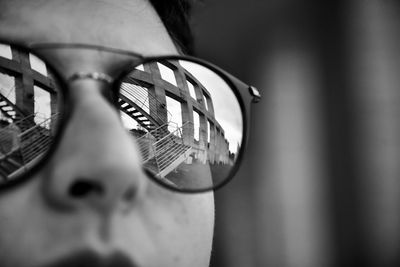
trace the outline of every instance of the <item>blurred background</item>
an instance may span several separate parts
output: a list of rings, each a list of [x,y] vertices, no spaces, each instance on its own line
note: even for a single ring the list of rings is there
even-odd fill
[[[350,266],[400,266],[400,54],[400,2],[395,0],[300,1],[288,0],[210,0],[196,6],[193,25],[197,42],[197,55],[226,69],[244,81],[259,88],[263,95],[262,101],[253,108],[253,117],[248,154],[239,173],[231,183],[216,193],[216,229],[212,267],[293,266],[299,267]]]

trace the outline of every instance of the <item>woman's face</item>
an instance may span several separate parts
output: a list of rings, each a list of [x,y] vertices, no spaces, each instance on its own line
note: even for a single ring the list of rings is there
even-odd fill
[[[95,80],[72,81],[68,89],[74,102],[74,111],[65,130],[63,138],[50,161],[30,179],[20,185],[0,193],[0,258],[2,267],[43,266],[175,266],[208,266],[211,249],[214,217],[213,193],[191,195],[170,192],[148,179],[142,170],[138,151],[132,139],[122,126],[118,114],[102,95],[100,89],[104,89],[105,84]],[[7,1],[0,0],[0,38],[22,44],[38,42],[85,43],[124,49],[147,55],[177,54],[176,48],[150,3],[144,0],[51,0],[37,1],[21,0]],[[115,70],[124,63],[123,58],[104,52],[95,52],[83,49],[46,50],[41,54],[50,62],[57,64],[57,70],[65,76],[81,71],[103,72],[113,76],[118,75]],[[83,181],[88,182],[101,188],[100,193],[74,194],[73,188]]]

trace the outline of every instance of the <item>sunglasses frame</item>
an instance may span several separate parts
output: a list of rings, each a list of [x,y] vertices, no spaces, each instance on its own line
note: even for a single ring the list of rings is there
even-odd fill
[[[13,187],[29,180],[39,170],[50,161],[54,152],[57,148],[70,118],[74,110],[74,104],[70,100],[68,87],[70,82],[62,76],[55,66],[39,52],[41,50],[68,49],[84,49],[102,51],[131,56],[136,59],[130,64],[122,68],[119,74],[108,87],[111,92],[119,92],[123,80],[133,69],[139,65],[151,62],[158,62],[168,60],[176,61],[181,60],[192,62],[200,65],[211,70],[224,80],[231,89],[235,96],[239,104],[242,113],[243,121],[243,138],[242,143],[238,152],[238,156],[227,177],[218,184],[213,186],[199,189],[181,189],[165,183],[150,171],[143,167],[148,177],[155,182],[165,188],[176,192],[185,193],[199,193],[217,190],[229,182],[237,172],[242,162],[247,145],[248,139],[251,103],[257,103],[261,97],[257,89],[244,83],[232,75],[211,63],[196,57],[181,55],[144,56],[134,52],[107,47],[89,44],[73,43],[38,43],[27,45],[22,45],[0,40],[0,44],[5,44],[35,55],[45,63],[47,68],[56,81],[61,88],[58,92],[62,100],[60,113],[62,114],[55,132],[54,138],[47,152],[28,170],[21,174],[13,175],[13,178],[0,185],[0,191]],[[116,110],[120,113],[117,97],[112,100]],[[6,72],[11,72],[7,69]]]

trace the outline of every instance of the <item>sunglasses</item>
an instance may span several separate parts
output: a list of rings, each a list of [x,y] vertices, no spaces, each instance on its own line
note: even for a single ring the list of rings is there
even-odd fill
[[[260,100],[260,95],[257,89],[244,83],[216,66],[197,58],[185,56],[170,56],[148,57],[132,52],[100,46],[84,44],[64,44],[58,43],[32,44],[27,47],[0,41],[0,189],[25,181],[46,164],[63,138],[63,132],[67,125],[74,107],[69,91],[70,84],[77,80],[90,79],[107,84],[104,96],[113,105],[120,116],[121,124],[129,133],[136,144],[141,155],[142,166],[148,177],[164,187],[175,191],[192,193],[214,190],[226,184],[236,172],[244,155],[249,128],[250,104]],[[62,62],[51,62],[46,55],[51,52],[60,50],[101,52],[123,57],[125,64],[113,72],[118,74],[113,78],[105,73],[80,70],[66,77],[58,69]]]

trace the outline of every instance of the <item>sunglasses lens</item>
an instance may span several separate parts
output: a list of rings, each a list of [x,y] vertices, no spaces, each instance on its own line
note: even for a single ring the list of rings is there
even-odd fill
[[[201,191],[218,187],[229,179],[239,157],[243,140],[243,115],[241,107],[232,87],[222,74],[205,65],[188,60],[170,59],[148,61],[136,67],[121,80],[118,103],[120,108],[121,120],[139,147],[144,167],[156,181],[172,189],[183,191]],[[38,57],[24,49],[0,43],[0,185],[18,179],[34,168],[51,149],[57,129],[62,100],[57,80],[50,67]]]
[[[16,179],[31,169],[46,153],[49,149],[53,139],[57,122],[57,113],[58,109],[57,92],[53,76],[45,63],[36,56],[24,50],[17,47],[4,44],[0,44],[0,185],[5,183],[10,180]]]
[[[153,173],[156,180],[173,189],[184,191],[199,191],[217,187],[227,180],[238,158],[243,138],[243,116],[238,100],[231,87],[224,78],[213,70],[201,64],[186,60],[165,60],[151,61],[138,66],[126,76],[121,84],[119,99],[122,120],[125,126],[136,140],[141,152],[143,165],[149,172]]]

